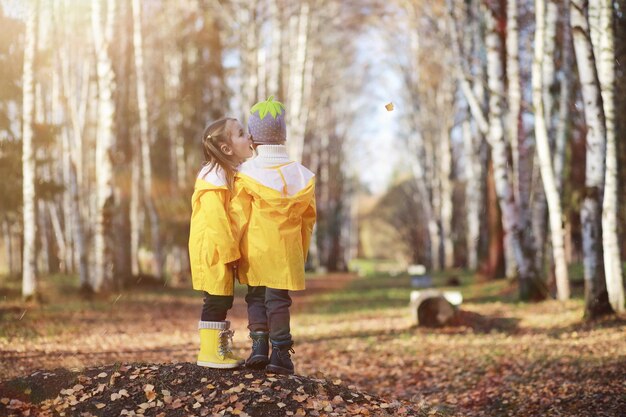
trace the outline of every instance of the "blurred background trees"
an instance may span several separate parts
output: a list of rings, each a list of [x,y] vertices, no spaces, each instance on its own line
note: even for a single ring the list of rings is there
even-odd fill
[[[432,269],[468,268],[489,279],[503,275],[518,282],[520,299],[569,298],[571,265],[583,264],[587,317],[624,310],[623,243],[626,232],[625,188],[626,80],[626,21],[624,0],[438,0],[349,1],[329,0],[183,0],[0,1],[0,149],[2,250],[0,272],[22,277],[24,297],[37,295],[37,282],[54,273],[74,274],[86,293],[121,288],[147,275],[174,286],[188,283],[187,236],[193,180],[202,162],[199,136],[207,123],[228,113],[245,121],[251,104],[272,94],[287,106],[289,153],[317,173],[318,218],[308,268],[320,270],[347,270],[355,257],[394,258],[400,265],[423,263]],[[376,189],[364,179],[374,168],[367,157],[393,166],[388,186]],[[387,147],[367,129],[383,119],[394,143]],[[389,100],[394,102],[394,112],[383,110]]]

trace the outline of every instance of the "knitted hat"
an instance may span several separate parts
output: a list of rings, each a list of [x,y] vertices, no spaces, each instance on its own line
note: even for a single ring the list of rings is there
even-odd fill
[[[274,96],[270,96],[267,100],[256,103],[250,110],[251,114],[248,121],[248,128],[254,143],[261,144],[278,144],[283,143],[286,139],[285,107],[282,103],[273,100]]]

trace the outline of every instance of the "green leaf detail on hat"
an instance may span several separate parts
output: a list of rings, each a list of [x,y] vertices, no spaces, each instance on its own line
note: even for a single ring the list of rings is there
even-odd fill
[[[258,111],[259,113],[259,117],[262,121],[265,117],[269,112],[275,120],[278,115],[281,115],[285,107],[282,103],[278,101],[274,101],[274,96],[269,96],[266,101],[262,101],[257,103],[251,108],[250,113],[253,114]]]

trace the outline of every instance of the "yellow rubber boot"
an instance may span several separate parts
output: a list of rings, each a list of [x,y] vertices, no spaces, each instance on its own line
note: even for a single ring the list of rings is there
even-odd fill
[[[199,321],[200,347],[200,351],[198,355],[197,365],[206,367],[224,369],[236,368],[240,366],[245,362],[243,359],[235,357],[231,351],[232,337],[234,332],[229,330],[230,322],[226,321],[221,322],[217,322]]]

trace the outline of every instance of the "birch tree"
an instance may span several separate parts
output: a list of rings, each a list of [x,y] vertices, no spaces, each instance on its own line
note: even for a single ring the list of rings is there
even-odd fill
[[[536,22],[535,31],[534,57],[532,71],[532,80],[536,146],[545,195],[547,200],[549,217],[557,287],[557,299],[566,300],[570,296],[568,275],[564,247],[564,231],[562,225],[562,218],[561,203],[556,184],[552,164],[552,153],[550,149],[546,119],[545,115],[551,113],[544,110],[544,97],[543,62],[545,58],[544,51],[545,40],[544,36],[546,23],[545,18],[545,12],[546,6],[544,0],[535,0],[535,9]]]
[[[297,161],[301,160],[304,144],[304,137],[306,125],[306,106],[304,93],[305,87],[305,73],[307,57],[307,49],[309,44],[308,37],[310,18],[310,11],[308,1],[303,1],[300,5],[300,9],[298,14],[291,17],[290,25],[294,46],[292,50],[289,66],[289,79],[288,96],[289,121],[287,128],[288,145],[290,158]]]
[[[561,192],[563,188],[563,175],[565,160],[565,154],[566,144],[569,122],[569,110],[572,84],[572,49],[571,28],[569,22],[569,0],[564,0],[561,12],[563,38],[561,44],[560,90],[558,119],[556,128],[554,168],[558,192]]]
[[[95,275],[92,282],[92,290],[98,292],[111,287],[113,279],[113,268],[114,264],[112,244],[114,240],[112,228],[113,209],[114,205],[113,166],[112,155],[115,141],[113,129],[113,122],[115,109],[112,95],[115,87],[111,58],[108,49],[112,38],[113,22],[115,14],[115,0],[106,0],[107,10],[103,26],[100,0],[92,0],[92,26],[97,64],[96,71],[98,90],[98,111],[96,153],[96,208],[97,206],[94,243],[95,257]]]
[[[491,154],[496,192],[502,214],[502,221],[505,234],[509,239],[514,252],[518,268],[518,275],[520,295],[521,300],[537,300],[545,298],[546,294],[545,284],[540,279],[534,260],[535,250],[531,235],[525,232],[528,228],[528,213],[523,204],[516,202],[508,169],[507,143],[503,123],[503,108],[502,97],[505,97],[504,78],[501,57],[501,43],[497,30],[494,11],[485,7],[487,62],[487,71],[488,87],[490,91],[488,117],[483,114],[477,100],[466,81],[462,81],[462,91],[470,104],[470,108],[482,131],[486,133],[491,150]],[[456,51],[459,75],[462,79],[466,77],[457,35],[454,29],[453,34],[453,45]],[[451,0],[449,4],[453,24],[457,27]]]
[[[522,99],[519,63],[519,41],[518,18],[518,0],[507,0],[506,39],[506,74],[508,81],[508,105],[507,122],[508,128],[506,133],[511,151],[512,159],[511,180],[513,195],[518,204],[521,200],[520,181],[520,139],[521,132],[520,128],[521,106]],[[505,238],[505,270],[507,278],[515,278],[517,274],[517,262],[515,257],[513,235],[506,233]]]
[[[22,297],[31,298],[35,296],[37,290],[35,241],[36,235],[35,205],[36,201],[35,188],[35,163],[33,143],[33,137],[34,93],[34,63],[36,47],[36,35],[37,31],[36,24],[38,15],[39,1],[35,0],[28,3],[28,14],[26,23],[22,89],[23,89],[22,114],[22,147],[23,151],[22,158],[23,186],[23,221],[24,231],[22,279]]]
[[[589,4],[587,0],[571,0],[570,7],[570,21],[572,29],[576,59],[584,104],[584,112],[587,126],[586,147],[585,192],[581,209],[581,216],[583,243],[583,256],[585,287],[585,317],[592,318],[613,312],[608,300],[603,264],[601,216],[605,168],[604,160],[606,156],[606,135],[605,120],[598,76],[594,58],[594,53],[590,38],[589,24],[586,15]]]
[[[604,194],[602,205],[602,236],[605,274],[609,301],[613,309],[617,312],[625,312],[624,288],[621,264],[617,222],[618,216],[618,176],[617,143],[615,120],[615,56],[613,6],[613,0],[602,0],[598,2],[600,8],[599,29],[599,54],[596,58],[606,125],[606,166],[605,171]]]
[[[161,244],[160,229],[158,214],[154,203],[152,179],[151,149],[148,114],[148,99],[146,89],[146,84],[144,64],[144,59],[143,40],[141,28],[141,2],[138,0],[133,0],[132,4],[133,20],[133,40],[137,90],[137,101],[139,114],[141,159],[143,194],[146,209],[150,220],[152,245],[153,251],[155,271],[157,277],[162,279],[164,275],[163,267],[164,263]]]

